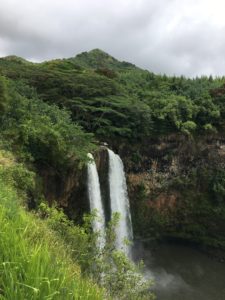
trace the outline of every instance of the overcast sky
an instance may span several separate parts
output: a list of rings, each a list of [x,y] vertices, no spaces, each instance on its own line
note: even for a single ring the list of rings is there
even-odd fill
[[[88,51],[94,48],[99,48],[107,52],[116,58],[134,63],[139,66],[157,73],[161,73],[191,76],[204,74],[209,75],[225,75],[225,0],[0,0],[0,57],[13,54],[35,61],[40,61],[54,58],[71,57],[83,51]]]

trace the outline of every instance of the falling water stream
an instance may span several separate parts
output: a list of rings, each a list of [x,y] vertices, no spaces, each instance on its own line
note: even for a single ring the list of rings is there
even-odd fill
[[[93,160],[89,162],[87,167],[88,173],[88,192],[90,207],[90,211],[95,213],[97,215],[96,216],[93,221],[92,225],[93,227],[93,231],[99,233],[98,244],[100,248],[103,248],[105,244],[105,218],[104,211],[102,203],[100,186],[98,174],[95,162],[93,156],[89,152],[88,157]]]
[[[130,256],[131,247],[123,242],[127,240],[131,241],[133,238],[133,232],[132,227],[130,210],[129,201],[127,190],[126,179],[122,160],[120,159],[119,155],[115,154],[113,151],[108,149],[109,159],[109,182],[110,194],[111,214],[118,212],[120,217],[119,222],[117,226],[116,233],[116,243],[117,249],[124,251],[124,253]]]

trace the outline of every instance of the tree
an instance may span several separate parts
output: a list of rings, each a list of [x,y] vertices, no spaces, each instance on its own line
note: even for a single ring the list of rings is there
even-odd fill
[[[6,111],[8,102],[8,96],[6,84],[6,81],[4,77],[0,76],[0,113],[2,114]]]

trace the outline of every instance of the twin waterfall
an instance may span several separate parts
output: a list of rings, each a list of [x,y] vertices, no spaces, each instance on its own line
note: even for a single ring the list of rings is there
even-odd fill
[[[130,242],[133,238],[132,225],[130,212],[129,201],[127,191],[126,180],[122,161],[119,156],[115,154],[112,150],[108,150],[109,156],[109,182],[110,194],[111,214],[118,212],[120,217],[116,232],[116,243],[117,249],[122,250],[129,255],[130,247],[123,242],[126,238]]]
[[[92,223],[94,233],[95,232],[99,232],[99,239],[98,243],[100,248],[103,248],[105,244],[105,218],[104,211],[101,198],[101,193],[99,179],[97,169],[92,154],[89,153],[88,156],[91,160],[88,164],[88,194],[90,206],[90,210],[96,215]]]
[[[122,161],[119,156],[114,153],[113,151],[108,149],[109,163],[109,183],[109,192],[111,216],[115,213],[119,213],[119,221],[116,230],[116,248],[123,251],[126,255],[130,256],[130,247],[125,241],[132,241],[133,237],[131,218],[130,212],[129,201],[127,191],[126,180]],[[94,219],[93,224],[93,230],[100,233],[101,237],[99,241],[99,247],[103,247],[105,242],[104,236],[105,232],[105,215],[102,202],[101,195],[101,190],[96,166],[94,160],[88,163],[88,193],[91,211],[95,210],[97,213],[97,218]],[[87,155],[93,159],[93,155],[89,154]]]

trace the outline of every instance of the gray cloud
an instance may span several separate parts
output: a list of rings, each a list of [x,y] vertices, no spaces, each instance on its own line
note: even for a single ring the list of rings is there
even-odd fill
[[[225,49],[225,20],[223,16],[225,5],[222,0],[94,0],[19,0],[0,0],[0,56],[15,54],[31,60],[39,61],[59,57],[69,57],[94,48],[99,48],[120,59],[132,62],[139,66],[157,73],[161,73],[191,76],[204,74],[225,75],[225,61],[224,57]]]

